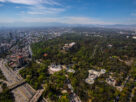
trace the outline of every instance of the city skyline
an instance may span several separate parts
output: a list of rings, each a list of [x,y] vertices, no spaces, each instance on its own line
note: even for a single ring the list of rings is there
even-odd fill
[[[35,24],[40,25],[42,25],[46,23],[53,23],[72,24],[99,24],[103,25],[108,24],[106,25],[119,24],[136,24],[136,1],[134,0],[64,0],[66,1],[60,0],[0,0],[0,13],[1,11],[0,18],[0,25],[9,25],[7,24],[13,25],[17,25],[19,26],[27,24],[31,25]]]

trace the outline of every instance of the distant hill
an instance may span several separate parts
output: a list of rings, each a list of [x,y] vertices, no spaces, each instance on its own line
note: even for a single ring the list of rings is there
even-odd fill
[[[37,22],[31,23],[17,22],[15,23],[0,23],[0,28],[13,27],[93,27],[108,28],[112,28],[125,29],[132,30],[136,30],[136,24],[130,25],[117,24],[113,25],[106,25],[92,24],[71,24],[61,23],[55,22],[45,23],[41,23]]]

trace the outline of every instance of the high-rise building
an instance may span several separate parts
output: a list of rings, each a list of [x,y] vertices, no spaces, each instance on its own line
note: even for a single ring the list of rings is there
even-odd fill
[[[18,56],[18,66],[20,67],[24,65],[25,63],[24,58],[22,56]]]
[[[5,53],[7,50],[7,46],[1,46],[0,49],[0,53]]]
[[[13,39],[13,35],[14,34],[10,33],[9,34],[10,39]]]

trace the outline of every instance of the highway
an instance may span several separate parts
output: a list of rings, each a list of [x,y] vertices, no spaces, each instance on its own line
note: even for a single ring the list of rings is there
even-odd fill
[[[12,90],[13,93],[15,98],[15,102],[29,102],[36,93],[36,89],[35,91],[28,83],[24,84],[23,85],[16,88],[17,89]],[[7,80],[8,84],[8,86],[13,85],[13,84],[18,82],[24,79],[20,76],[20,75],[15,72],[5,64],[7,63],[4,59],[0,59],[0,69],[4,75]]]
[[[38,100],[41,96],[44,91],[44,89],[40,89],[42,90],[37,90],[37,92],[36,93],[30,101],[31,102],[37,102]]]

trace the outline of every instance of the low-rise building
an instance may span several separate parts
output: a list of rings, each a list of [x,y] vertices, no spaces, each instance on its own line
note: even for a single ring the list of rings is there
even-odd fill
[[[75,70],[73,69],[68,69],[67,72],[71,73],[75,73]]]
[[[60,65],[51,64],[48,68],[50,69],[48,69],[50,74],[52,74],[56,72],[58,72],[62,70],[62,66]]]
[[[112,48],[113,45],[112,44],[108,44],[108,47],[111,48]]]
[[[91,70],[87,71],[89,72],[88,78],[85,79],[85,82],[89,84],[93,84],[95,79],[101,75],[106,73],[106,70],[105,69],[101,69],[100,71]]]
[[[115,86],[116,82],[116,81],[111,75],[110,77],[106,79],[106,81],[109,85],[114,86]]]
[[[71,49],[72,47],[73,49],[73,45],[74,47],[76,43],[75,42],[71,42],[73,43],[66,44],[63,46],[63,50],[67,51]]]
[[[89,84],[93,84],[94,82],[95,81],[89,78],[88,78],[84,80],[86,81],[85,82]]]
[[[136,39],[136,36],[131,37],[134,39]]]
[[[25,63],[23,56],[18,56],[18,66],[20,66],[20,67],[24,65]]]

